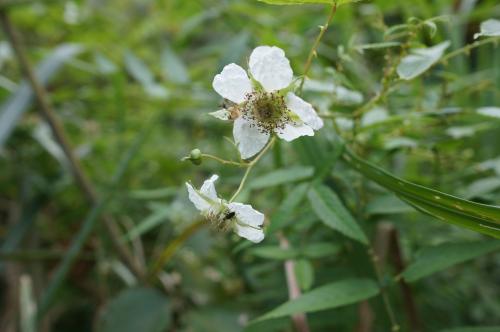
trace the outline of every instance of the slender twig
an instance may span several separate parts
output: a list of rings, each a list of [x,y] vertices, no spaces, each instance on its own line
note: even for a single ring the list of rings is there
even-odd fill
[[[452,58],[462,54],[466,54],[472,50],[473,49],[486,44],[493,43],[498,43],[500,40],[500,38],[496,37],[490,37],[492,38],[487,38],[480,41],[477,41],[471,44],[469,44],[463,47],[449,53],[443,57],[437,62],[440,63],[445,63]]]
[[[2,27],[9,39],[18,59],[21,68],[25,76],[32,88],[39,105],[39,111],[49,125],[56,140],[61,147],[69,163],[70,168],[77,184],[84,194],[88,202],[93,206],[99,203],[99,199],[94,188],[85,173],[78,159],[73,152],[71,145],[67,137],[63,127],[52,107],[46,90],[36,77],[25,51],[20,38],[11,22],[6,9],[2,8],[0,11],[0,19]],[[127,264],[134,274],[141,279],[144,275],[144,269],[139,265],[130,252],[120,241],[120,232],[113,220],[108,217],[103,217],[105,225],[110,235],[112,243],[119,255]]]
[[[238,188],[229,201],[229,202],[233,202],[235,198],[239,195],[245,184],[248,178],[248,176],[250,172],[254,166],[269,149],[273,144],[275,140],[274,136],[267,144],[263,150],[255,157],[255,159],[250,162],[246,170]]]
[[[289,298],[291,300],[295,299],[301,296],[301,292],[295,272],[295,262],[292,260],[286,260],[284,263],[284,267],[286,276]],[[298,332],[308,332],[310,331],[307,319],[307,316],[303,313],[298,313],[291,316],[295,327]],[[290,246],[288,239],[281,233],[278,233],[280,243],[280,247],[285,250],[289,250]]]
[[[211,159],[223,164],[236,166],[241,167],[247,167],[251,164],[249,163],[237,162],[229,160],[226,160],[213,155],[207,154],[201,154],[202,158],[204,158]]]
[[[307,75],[311,66],[313,58],[317,55],[317,51],[320,42],[332,21],[337,9],[337,2],[334,2],[332,6],[328,17],[326,23],[322,26],[320,26],[320,31],[314,42],[304,66],[304,72],[301,78],[300,83],[298,90],[298,94],[302,93],[304,83]]]

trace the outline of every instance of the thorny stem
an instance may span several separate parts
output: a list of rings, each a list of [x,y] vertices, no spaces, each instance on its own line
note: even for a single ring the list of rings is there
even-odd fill
[[[229,160],[226,160],[216,156],[208,154],[202,154],[201,157],[204,158],[211,159],[219,162],[223,164],[231,165],[241,167],[249,167],[250,163],[238,162],[233,161]]]
[[[42,86],[35,75],[19,36],[16,32],[5,8],[0,8],[0,19],[2,27],[9,39],[18,59],[19,64],[25,77],[28,81],[32,88],[39,105],[39,110],[45,120],[49,125],[56,140],[61,147],[67,159],[76,182],[84,194],[88,202],[92,205],[98,204],[99,200],[95,190],[74,153],[63,127],[51,105],[46,89]],[[110,236],[112,244],[134,274],[141,279],[144,275],[143,269],[126,247],[120,241],[120,231],[112,219],[108,217],[104,217],[104,222]]]
[[[269,149],[273,144],[275,140],[275,139],[274,135],[270,141],[269,141],[265,147],[248,165],[244,175],[237,190],[233,195],[229,201],[229,203],[233,202],[235,198],[239,195],[245,184],[247,180],[249,174],[253,167],[260,159]]]
[[[305,64],[304,67],[304,72],[299,85],[298,92],[299,96],[302,92],[304,83],[312,63],[313,57],[317,55],[317,49],[322,38],[332,21],[337,9],[337,2],[335,1],[332,6],[330,13],[325,24],[320,27],[320,31],[311,49]]]

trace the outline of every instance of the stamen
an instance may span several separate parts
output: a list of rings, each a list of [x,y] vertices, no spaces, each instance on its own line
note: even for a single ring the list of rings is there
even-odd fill
[[[242,117],[251,123],[251,126],[256,126],[260,132],[269,134],[284,129],[286,124],[292,122],[290,115],[283,96],[277,92],[268,93],[255,91],[246,95],[246,101],[240,106],[240,110]]]

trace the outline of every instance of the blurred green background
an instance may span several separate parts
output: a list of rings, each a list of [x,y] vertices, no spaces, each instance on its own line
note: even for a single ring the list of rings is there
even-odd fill
[[[212,78],[229,62],[245,65],[253,47],[272,44],[284,49],[297,76],[302,74],[304,62],[330,8],[321,5],[275,6],[251,0],[214,1],[154,0],[0,1],[20,35],[29,59],[43,82],[54,110],[99,197],[111,197],[101,209],[119,228],[120,242],[129,249],[140,266],[154,267],[166,248],[179,241],[172,256],[146,281],[138,279],[118,256],[100,217],[63,281],[53,284],[55,273],[84,225],[92,223],[91,207],[74,181],[65,157],[42,117],[29,86],[22,82],[22,72],[5,33],[0,33],[0,254],[1,298],[0,331],[30,331],[30,303],[43,308],[36,331],[240,331],[250,321],[289,299],[282,262],[278,246],[278,232],[269,233],[263,244],[253,245],[232,234],[221,234],[203,226],[182,237],[200,217],[188,200],[184,182],[190,180],[198,187],[211,173],[221,175],[218,191],[227,198],[238,187],[243,171],[206,160],[199,167],[180,160],[194,148],[229,159],[238,160],[237,150],[223,137],[232,137],[231,126],[206,114],[221,108],[221,100],[211,87]],[[471,42],[482,21],[500,16],[500,5],[497,0],[415,1],[375,0],[340,7],[319,48],[309,77],[320,82],[319,89],[306,88],[305,95],[321,114],[331,114],[344,136],[366,158],[405,179],[479,202],[500,205],[500,119],[478,115],[475,109],[500,105],[500,50],[490,43],[456,57],[415,81],[400,84],[359,119],[357,132],[351,131],[352,115],[380,90],[384,67],[405,49],[367,46],[383,42],[388,27],[407,23],[410,18],[428,19],[446,14],[446,19],[436,21],[436,35],[425,25],[402,39],[413,45],[434,45],[447,39],[452,42],[449,52]],[[500,325],[500,257],[498,252],[447,269],[411,284],[421,332],[464,326]],[[403,260],[413,262],[419,249],[444,243],[467,241],[491,241],[475,233],[443,223],[415,211],[338,160],[323,182],[338,193],[372,240],[383,222],[398,230]],[[291,211],[283,230],[293,247],[303,249],[316,243],[324,246],[298,258],[303,291],[347,277],[375,277],[367,249],[323,225],[305,202]],[[258,164],[239,200],[246,201],[272,217],[294,184],[271,187],[261,177],[277,168],[296,170],[290,182],[308,180],[307,169],[339,149],[332,119],[325,119],[326,127],[313,138],[303,138],[289,145],[282,142]],[[391,325],[381,296],[369,299],[369,316],[358,303],[307,315],[311,331],[389,331]],[[386,289],[402,331],[417,330],[408,317],[404,297],[396,284]],[[289,317],[252,324],[247,331],[293,331]],[[379,281],[388,286],[397,271],[389,262]],[[118,183],[112,181],[122,166],[127,169]],[[370,329],[363,330],[360,323],[372,317]],[[54,296],[46,303],[42,300],[50,287]],[[329,92],[328,84],[345,88]]]

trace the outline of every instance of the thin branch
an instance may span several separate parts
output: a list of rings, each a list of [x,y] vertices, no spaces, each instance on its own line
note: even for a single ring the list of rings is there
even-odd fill
[[[301,291],[297,279],[295,272],[295,264],[293,260],[286,260],[284,263],[284,267],[286,276],[289,298],[291,300],[295,299],[301,296]],[[307,316],[303,313],[298,313],[291,316],[295,327],[298,332],[308,332],[310,331],[307,319]],[[280,247],[285,250],[289,249],[290,245],[288,239],[281,233],[278,234],[280,243]]]
[[[273,144],[275,140],[274,136],[268,143],[264,149],[259,153],[255,159],[250,162],[248,166],[237,190],[233,195],[229,201],[230,203],[234,201],[234,200],[239,194],[243,188],[248,178],[248,176],[250,172],[254,166],[269,149]]]
[[[317,55],[317,51],[320,42],[332,21],[337,9],[337,1],[332,6],[327,20],[324,25],[320,27],[320,31],[314,42],[304,66],[304,72],[302,77],[300,83],[298,90],[298,94],[302,93],[304,83],[311,66],[313,58]]]
[[[85,173],[79,161],[73,152],[71,145],[66,135],[63,127],[52,107],[48,97],[48,92],[40,83],[35,75],[22,44],[20,36],[16,32],[5,8],[0,8],[0,20],[2,27],[9,39],[17,57],[20,66],[22,71],[32,88],[39,105],[39,110],[43,117],[49,125],[56,140],[61,147],[69,163],[70,168],[77,184],[84,194],[88,202],[93,206],[99,203],[99,199],[94,188]],[[127,264],[134,274],[141,279],[144,277],[144,270],[134,258],[128,249],[120,241],[120,231],[112,219],[108,217],[103,217],[105,225],[109,233],[112,243],[119,255]]]

